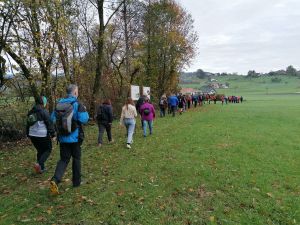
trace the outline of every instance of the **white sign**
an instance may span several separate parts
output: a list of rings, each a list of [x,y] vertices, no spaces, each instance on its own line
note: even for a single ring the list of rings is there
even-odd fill
[[[131,98],[134,100],[138,100],[140,97],[140,87],[139,86],[131,85]]]
[[[150,87],[143,87],[143,95],[147,96],[150,100]]]

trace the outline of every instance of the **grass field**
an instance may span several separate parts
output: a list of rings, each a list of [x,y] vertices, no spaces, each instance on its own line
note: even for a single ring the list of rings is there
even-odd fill
[[[250,79],[245,77],[237,76],[226,76],[224,77],[216,77],[218,83],[224,83],[228,82],[230,85],[230,89],[217,89],[217,92],[221,94],[236,95],[244,95],[248,97],[248,98],[254,96],[256,98],[260,95],[290,94],[294,94],[300,91],[300,79],[296,77],[276,76],[278,78],[282,81],[277,83],[272,81],[272,77],[266,77],[254,78]],[[202,86],[207,84],[208,79],[199,79],[197,83],[191,84],[187,84],[181,85],[184,87],[199,88]],[[275,96],[272,96],[273,99]]]
[[[264,86],[249,82],[243,86],[243,81],[235,81],[246,100],[244,104],[216,105],[206,105],[174,118],[169,117],[156,120],[153,135],[143,139],[139,122],[136,132],[132,151],[124,148],[125,132],[115,123],[113,133],[116,143],[112,145],[105,144],[101,149],[96,147],[97,126],[86,127],[86,138],[82,155],[82,168],[84,185],[76,189],[71,188],[71,166],[69,165],[64,181],[60,187],[61,195],[54,197],[49,195],[48,180],[53,174],[58,157],[58,149],[56,145],[50,158],[47,163],[48,172],[40,176],[34,175],[32,171],[32,165],[35,160],[35,151],[31,146],[19,147],[0,152],[0,191],[1,195],[0,214],[0,224],[154,224],[300,224],[300,141],[299,137],[300,117],[300,95],[293,94],[296,90],[300,80],[296,78],[293,82],[270,85],[269,94],[265,93]],[[228,92],[234,91],[233,87]]]

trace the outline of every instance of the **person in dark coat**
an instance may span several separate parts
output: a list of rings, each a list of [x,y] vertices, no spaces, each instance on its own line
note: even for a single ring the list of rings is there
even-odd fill
[[[52,150],[52,143],[51,138],[55,137],[55,133],[54,126],[50,118],[48,110],[46,110],[47,100],[45,96],[41,96],[35,99],[35,106],[28,112],[28,116],[26,130],[27,135],[30,139],[37,151],[37,161],[34,166],[34,171],[38,174],[45,172],[45,163],[50,155]]]
[[[180,94],[178,97],[178,106],[180,115],[182,115],[182,114],[184,107],[184,97]]]
[[[168,104],[167,99],[165,95],[163,95],[160,100],[159,103],[160,113],[160,117],[165,117],[166,113],[166,109],[168,108]]]
[[[140,109],[141,107],[144,103],[144,101],[146,97],[145,95],[142,95],[138,100],[135,105],[136,109],[136,110],[140,115]],[[143,122],[141,118],[141,126],[143,129]]]
[[[113,118],[113,112],[111,104],[111,102],[109,99],[105,99],[102,104],[98,107],[97,112],[97,119],[99,131],[98,140],[98,146],[101,147],[103,142],[102,138],[105,131],[106,130],[109,142],[112,143],[112,137],[111,130]]]
[[[193,95],[193,100],[194,106],[196,109],[198,102],[198,96],[197,95]]]

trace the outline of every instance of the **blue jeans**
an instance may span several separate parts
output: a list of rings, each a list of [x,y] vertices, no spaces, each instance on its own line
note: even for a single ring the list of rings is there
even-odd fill
[[[131,144],[133,139],[133,136],[135,128],[135,123],[136,125],[135,119],[131,119],[125,118],[124,120],[124,124],[127,130],[127,144]]]
[[[153,120],[149,121],[143,120],[143,133],[145,137],[147,134],[147,123],[150,131],[150,134],[152,134],[153,124]]]

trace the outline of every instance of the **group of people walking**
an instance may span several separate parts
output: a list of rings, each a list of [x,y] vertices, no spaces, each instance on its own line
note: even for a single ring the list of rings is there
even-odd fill
[[[27,126],[26,128],[27,134],[37,151],[36,162],[34,165],[34,169],[37,174],[43,174],[46,170],[45,163],[52,151],[52,140],[58,140],[60,149],[60,158],[50,182],[50,190],[52,194],[59,194],[59,190],[58,186],[61,181],[64,174],[69,163],[72,157],[72,177],[73,187],[79,187],[81,183],[81,148],[84,138],[83,125],[87,123],[89,119],[89,115],[84,105],[78,101],[78,86],[71,84],[66,88],[67,96],[59,100],[55,107],[55,109],[50,115],[46,108],[47,104],[47,99],[43,96],[36,98],[34,107],[28,112],[27,119]],[[131,149],[136,126],[136,119],[140,114],[140,120],[143,131],[143,135],[146,139],[148,129],[151,136],[153,133],[153,124],[156,117],[155,108],[147,96],[142,96],[135,104],[129,96],[122,108],[120,119],[120,125],[126,127],[126,148]],[[190,107],[204,104],[204,96],[187,96],[180,94],[167,96],[163,95],[159,101],[160,117],[165,117],[167,112],[174,117],[178,111],[181,114]],[[112,133],[113,111],[112,105],[110,99],[105,99],[97,109],[96,118],[99,132],[98,137],[98,146],[101,147],[103,143],[103,136],[106,131],[109,143],[113,143]],[[242,101],[242,98],[236,99],[231,96],[229,102]]]
[[[136,123],[136,119],[139,113],[141,118],[141,123],[143,130],[143,136],[146,137],[147,135],[147,127],[149,128],[150,136],[153,132],[153,122],[156,115],[154,106],[150,103],[150,99],[145,96],[139,100],[135,106],[134,102],[133,102],[132,98],[128,97],[125,104],[122,108],[120,120],[120,125],[126,127],[127,136],[126,147],[131,150],[131,145],[133,142],[133,136],[135,131]],[[101,147],[103,142],[103,137],[105,129],[106,130],[108,138],[109,143],[112,143],[113,141],[111,133],[111,128],[113,117],[113,113],[111,104],[109,99],[105,99],[102,104],[98,107],[96,117],[98,125],[99,130],[98,141],[98,146]]]
[[[27,135],[31,140],[37,151],[37,161],[34,166],[35,173],[41,174],[46,171],[45,164],[46,161],[50,155],[52,150],[52,139],[57,139],[60,145],[60,158],[57,163],[55,171],[50,181],[50,190],[52,194],[59,194],[58,185],[62,180],[62,178],[72,157],[72,177],[73,187],[79,187],[81,183],[81,146],[84,139],[84,135],[82,125],[87,123],[89,119],[89,115],[84,105],[77,100],[78,94],[78,87],[75,85],[69,85],[67,88],[67,96],[59,101],[51,115],[49,113],[46,108],[47,102],[46,97],[42,96],[35,99],[35,106],[28,112],[27,119]]]
[[[32,109],[28,112],[26,129],[27,134],[37,151],[36,160],[34,167],[35,173],[40,174],[46,172],[45,163],[50,155],[52,150],[52,140],[58,140],[60,148],[60,158],[57,163],[55,171],[50,181],[50,192],[53,194],[59,194],[59,190],[58,186],[66,170],[67,166],[72,158],[72,179],[73,187],[79,187],[81,183],[81,148],[84,138],[84,134],[82,126],[87,123],[89,119],[89,115],[84,105],[78,101],[78,86],[70,84],[67,88],[67,96],[59,100],[54,111],[50,114],[46,108],[47,104],[47,97],[41,96],[35,99],[35,104]],[[143,129],[143,136],[147,137],[147,126],[149,129],[150,136],[153,132],[153,121],[155,118],[155,109],[148,97],[143,97],[142,102],[136,106],[131,98],[127,98],[126,102],[122,109],[120,120],[120,125],[125,126],[127,132],[126,147],[130,149],[133,142],[133,136],[135,131],[136,119],[139,113],[141,117],[141,122]],[[111,131],[113,119],[113,111],[110,99],[105,99],[97,110],[96,117],[99,131],[98,138],[98,146],[101,147],[103,142],[103,136],[106,130],[109,143],[113,142]]]

